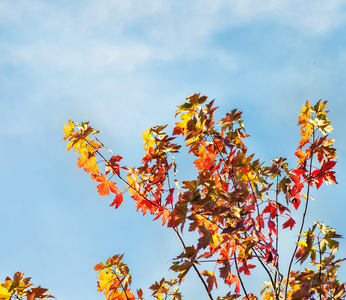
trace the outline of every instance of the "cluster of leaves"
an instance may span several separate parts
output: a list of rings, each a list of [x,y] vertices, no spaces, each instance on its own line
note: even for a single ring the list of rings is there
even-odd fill
[[[7,277],[4,283],[0,283],[0,300],[11,300],[13,299],[20,300],[24,299],[29,300],[41,299],[50,298],[55,298],[53,295],[46,294],[49,290],[40,286],[36,287],[32,287],[33,283],[30,283],[31,277],[26,278],[22,277],[25,275],[22,273],[18,272],[14,274],[13,279]]]
[[[312,186],[318,189],[323,183],[337,184],[333,169],[336,163],[336,150],[332,148],[334,140],[328,138],[328,134],[333,129],[327,117],[326,102],[318,101],[314,107],[307,100],[299,117],[301,139],[296,154],[299,163],[295,169],[288,169],[287,158],[278,157],[268,166],[254,158],[254,154],[248,155],[244,140],[248,137],[239,111],[233,110],[219,121],[214,121],[214,101],[207,102],[207,97],[194,94],[175,112],[180,118],[170,135],[165,132],[167,125],[151,127],[142,133],[145,153],[140,168],[128,168],[119,164],[123,158],[119,155],[106,159],[100,150],[107,149],[95,136],[99,132],[86,123],[77,124],[70,120],[64,128],[64,140],[68,140],[67,150],[73,149],[79,154],[77,167],[85,170],[97,184],[99,196],[114,194],[114,199],[110,205],[118,208],[123,201],[123,194],[112,179],[117,176],[136,203],[136,208],[144,214],[148,212],[175,232],[183,247],[183,252],[174,259],[171,269],[177,273],[177,278],[170,281],[163,279],[151,287],[155,299],[181,299],[177,288],[191,269],[195,271],[203,283],[209,298],[214,299],[211,293],[219,278],[226,284],[235,288],[221,299],[234,299],[240,297],[242,287],[244,295],[241,299],[258,299],[255,295],[247,292],[242,280],[242,275],[250,275],[252,269],[259,265],[263,268],[269,280],[261,292],[263,299],[312,299],[318,295],[321,299],[340,299],[345,296],[345,286],[337,280],[336,270],[342,260],[335,260],[334,255],[338,248],[339,235],[322,223],[316,223],[308,232],[303,232],[304,224]],[[127,267],[121,260],[122,256],[117,255],[107,261],[106,265],[100,264],[94,268],[100,272],[98,290],[104,292],[107,300],[120,299],[142,299],[142,290],[137,290],[137,298],[129,291],[130,277]],[[296,246],[285,277],[280,269],[278,252],[279,230],[292,230],[296,224],[289,208],[298,209],[303,202],[304,209]],[[182,136],[190,155],[194,156],[194,165],[197,171],[196,178],[179,182],[177,178],[177,165],[173,156],[183,146],[176,143],[177,136]],[[182,237],[187,225],[190,232],[196,232],[199,236],[194,245],[186,246]],[[200,271],[198,267],[207,261],[214,261],[219,270],[219,276],[207,269]],[[302,263],[309,258],[312,269],[292,271],[293,261]],[[104,174],[100,170],[95,157],[101,158],[105,168]],[[313,157],[319,162],[314,164]],[[320,233],[314,233],[317,227]],[[175,286],[174,291],[169,290]]]
[[[132,277],[129,273],[129,269],[127,265],[122,262],[123,255],[115,255],[107,260],[106,264],[100,263],[96,265],[94,269],[99,272],[98,280],[98,291],[104,293],[106,299],[129,300],[135,300],[133,299],[144,300],[142,288],[136,291],[137,296],[136,298],[129,287],[131,285]],[[174,279],[170,281],[166,281],[164,278],[159,283],[155,282],[150,288],[153,292],[153,296],[157,299],[166,299],[170,295],[172,300],[181,300],[181,295],[178,291],[180,286],[177,286],[178,280]],[[173,291],[170,290],[174,285],[175,287]]]
[[[131,283],[132,278],[127,265],[122,262],[123,255],[115,255],[107,260],[105,265],[101,262],[94,267],[95,271],[99,271],[98,282],[98,291],[104,293],[106,299],[125,299],[136,299],[134,295],[131,291],[129,287]],[[137,293],[138,299],[142,299],[143,290],[138,290]]]

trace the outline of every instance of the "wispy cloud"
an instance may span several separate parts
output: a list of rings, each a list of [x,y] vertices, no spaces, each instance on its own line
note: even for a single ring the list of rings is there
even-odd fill
[[[53,67],[77,70],[87,69],[91,71],[103,68],[114,68],[124,71],[131,71],[151,60],[169,61],[186,57],[198,59],[209,56],[213,46],[208,43],[213,35],[219,31],[249,23],[271,20],[292,28],[311,32],[315,34],[324,34],[345,22],[344,2],[340,1],[310,1],[302,3],[298,1],[255,1],[251,0],[237,1],[185,1],[172,2],[144,0],[146,1],[89,1],[83,4],[73,3],[64,8],[39,1],[31,1],[30,5],[25,1],[3,1],[0,5],[0,17],[2,26],[10,29],[10,35],[18,31],[19,42],[8,36],[1,42],[2,61],[20,64],[34,64],[38,62]]]

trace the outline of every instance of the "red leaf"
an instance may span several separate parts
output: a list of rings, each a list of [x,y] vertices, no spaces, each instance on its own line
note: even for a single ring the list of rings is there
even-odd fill
[[[300,205],[301,201],[300,200],[299,194],[297,194],[292,201],[292,203],[294,206],[296,210],[297,210]]]
[[[166,199],[166,205],[174,203],[173,202],[173,196],[174,188],[172,188],[168,191],[170,192]]]
[[[113,155],[110,160],[106,163],[106,174],[108,174],[110,172],[114,174],[119,174],[119,164],[115,163],[118,162],[122,159],[122,157],[118,155],[116,156]]]
[[[277,207],[270,202],[269,202],[267,206],[264,209],[262,213],[268,213],[269,211],[270,215],[270,219],[274,219],[277,215]]]
[[[277,230],[276,225],[273,221],[269,220],[268,223],[268,227],[271,235],[274,231],[275,236],[276,234],[277,236]]]
[[[292,230],[294,225],[295,225],[296,222],[295,221],[291,216],[290,219],[285,222],[282,226],[283,230],[284,229],[288,227],[290,227],[290,230]]]
[[[143,296],[143,291],[144,290],[141,289],[137,290],[137,295],[139,300],[144,299]]]
[[[123,201],[123,197],[122,193],[120,193],[116,195],[113,201],[110,205],[110,206],[114,206],[114,204],[116,209],[120,206]]]
[[[301,177],[298,175],[295,175],[291,176],[292,181],[293,179],[294,184],[293,188],[292,186],[291,195],[292,197],[295,196],[300,193],[301,190],[303,189],[304,185],[305,184],[301,183]]]
[[[335,166],[336,162],[337,161],[333,161],[329,160],[327,162],[323,163],[321,168],[320,170],[316,170],[311,173],[315,182],[317,189],[322,185],[323,181],[324,179],[326,183],[331,184],[337,184],[334,174],[336,173],[333,171],[329,171]]]
[[[246,275],[250,275],[251,274],[249,269],[255,268],[256,267],[255,265],[247,264],[243,261],[243,265],[238,269],[239,274],[240,273],[244,271],[245,276]]]

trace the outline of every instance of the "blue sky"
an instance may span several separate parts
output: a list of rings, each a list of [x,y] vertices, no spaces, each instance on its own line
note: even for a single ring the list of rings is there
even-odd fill
[[[250,1],[193,1],[134,0],[122,1],[78,1],[0,0],[0,128],[1,136],[0,155],[2,169],[1,184],[1,218],[0,281],[17,271],[25,272],[34,282],[48,288],[58,299],[103,299],[97,292],[94,265],[117,253],[126,252],[125,260],[133,274],[133,287],[144,289],[167,274],[171,259],[182,252],[173,233],[150,218],[136,213],[132,199],[127,198],[119,211],[108,207],[111,199],[100,198],[90,177],[76,168],[76,156],[72,153],[66,153],[62,129],[67,120],[90,121],[92,126],[102,131],[101,140],[117,154],[121,155],[128,166],[137,166],[143,153],[141,132],[149,126],[174,122],[174,109],[191,94],[199,92],[215,100],[221,114],[236,108],[242,111],[247,131],[251,136],[248,142],[249,152],[266,161],[279,156],[289,157],[294,165],[293,153],[299,139],[297,120],[301,107],[308,100],[313,103],[320,99],[327,100],[338,151],[337,178],[339,184],[313,193],[316,199],[312,204],[308,221],[323,221],[345,235],[344,207],[346,156],[345,142],[346,48],[346,1]],[[199,299],[208,299],[191,273],[183,289],[186,299],[196,299],[197,289]],[[340,270],[340,279],[346,282],[346,270]],[[339,256],[346,257],[344,248]]]

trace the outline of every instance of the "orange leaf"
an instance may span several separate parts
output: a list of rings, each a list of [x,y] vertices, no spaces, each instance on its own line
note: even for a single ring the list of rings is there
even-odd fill
[[[104,196],[109,195],[109,192],[116,193],[114,194],[119,194],[121,193],[119,189],[116,187],[116,183],[112,181],[110,181],[103,175],[105,174],[102,174],[100,175],[96,177],[95,176],[96,180],[97,181],[101,183],[98,185],[97,186],[98,192],[100,196]]]
[[[119,193],[118,195],[117,193],[113,201],[110,205],[110,206],[114,206],[114,204],[116,209],[120,206],[123,201],[123,197],[122,193]]]
[[[91,152],[86,149],[80,149],[79,151],[82,155],[77,160],[77,167],[79,168],[83,167],[84,170],[88,173],[94,174],[98,174],[99,173],[99,169],[96,160],[95,153]]]
[[[156,214],[156,217],[152,220],[157,220],[158,218],[162,216],[162,225],[164,226],[167,220],[169,220],[170,216],[170,210],[167,209],[163,206],[161,206]]]
[[[299,158],[298,163],[299,166],[306,158],[306,155],[304,151],[302,150],[297,150],[299,151],[295,152],[295,155]]]

